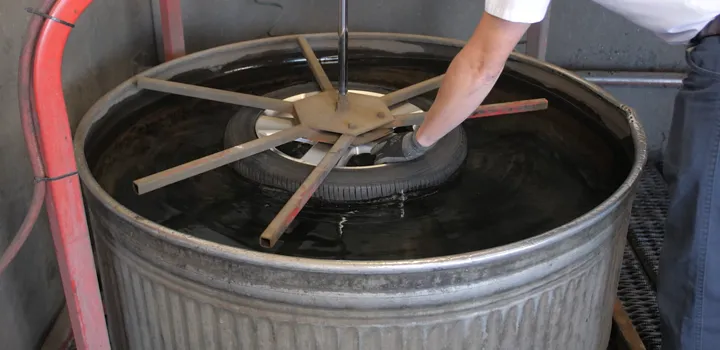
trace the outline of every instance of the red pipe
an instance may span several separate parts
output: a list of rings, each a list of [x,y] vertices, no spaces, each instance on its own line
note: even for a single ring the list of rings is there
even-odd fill
[[[46,20],[37,42],[33,74],[34,97],[38,120],[37,124],[42,156],[47,177],[59,179],[47,182],[46,205],[68,309],[75,339],[78,349],[110,350],[109,340],[100,293],[77,171],[70,127],[62,88],[61,71],[64,49],[72,28],[52,20]],[[50,16],[73,24],[93,0],[59,0],[50,12]]]

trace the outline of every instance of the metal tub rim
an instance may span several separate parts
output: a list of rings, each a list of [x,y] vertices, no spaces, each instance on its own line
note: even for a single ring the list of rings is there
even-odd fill
[[[116,103],[139,92],[133,83],[137,77],[170,78],[179,73],[195,68],[211,68],[213,64],[195,64],[206,56],[216,57],[226,63],[238,59],[242,50],[272,44],[295,44],[298,37],[304,36],[310,41],[317,40],[336,41],[336,33],[289,35],[238,42],[194,53],[159,65],[130,78],[97,101],[83,117],[76,131],[74,143],[78,172],[86,191],[93,195],[109,210],[116,213],[118,217],[154,237],[173,245],[235,262],[288,270],[338,274],[347,273],[374,274],[397,273],[414,273],[455,269],[513,259],[545,249],[581,233],[613,211],[634,189],[647,158],[646,135],[632,108],[625,106],[599,87],[566,70],[516,52],[511,53],[509,61],[527,65],[556,74],[601,97],[605,102],[622,111],[629,128],[633,144],[633,158],[630,172],[620,186],[611,195],[590,211],[559,227],[527,239],[490,249],[466,253],[421,259],[357,261],[346,261],[291,257],[227,246],[204,240],[168,228],[142,217],[120,204],[102,188],[91,173],[85,155],[85,142],[94,124]],[[408,34],[375,32],[351,33],[351,40],[381,40],[444,45],[457,48],[464,46],[464,41],[447,38]]]

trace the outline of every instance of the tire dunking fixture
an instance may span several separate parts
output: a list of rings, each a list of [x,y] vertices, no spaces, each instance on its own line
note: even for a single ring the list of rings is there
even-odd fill
[[[210,88],[146,77],[137,78],[136,84],[139,88],[292,114],[294,126],[265,137],[235,146],[214,154],[135,180],[134,187],[138,194],[144,194],[301,138],[334,144],[329,151],[296,191],[260,236],[260,245],[266,248],[273,247],[333,168],[347,156],[351,146],[363,144],[383,138],[390,134],[393,128],[421,124],[426,116],[422,113],[392,115],[390,107],[440,87],[444,74],[379,97],[369,96],[348,92],[348,17],[347,0],[340,0],[338,43],[339,80],[337,89],[332,84],[307,40],[303,36],[298,37],[298,43],[320,88],[320,93],[292,102],[272,98]],[[479,106],[469,118],[476,118],[542,110],[547,108],[548,100],[541,98],[528,100]]]

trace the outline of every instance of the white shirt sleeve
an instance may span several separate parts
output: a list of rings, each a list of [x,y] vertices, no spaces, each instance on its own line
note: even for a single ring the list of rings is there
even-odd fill
[[[542,21],[545,16],[551,0],[486,0],[485,5],[485,11],[491,15],[505,20],[510,22],[529,23],[534,23]]]

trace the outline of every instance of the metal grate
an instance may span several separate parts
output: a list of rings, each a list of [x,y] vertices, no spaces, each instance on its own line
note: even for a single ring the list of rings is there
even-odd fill
[[[621,272],[618,290],[618,296],[629,315],[634,325],[645,345],[648,349],[660,349],[661,339],[659,313],[656,296],[655,284],[658,270],[660,250],[662,246],[669,199],[668,187],[663,178],[659,167],[655,164],[648,164],[641,177],[636,198],[633,204],[628,235],[628,245],[625,250],[623,266]]]
[[[662,245],[669,200],[668,188],[660,172],[656,166],[648,165],[645,170],[640,181],[637,196],[633,204],[632,213],[630,222],[628,239],[640,262],[647,273],[652,285],[655,286],[658,268],[659,255]]]
[[[618,288],[618,297],[621,301],[640,337],[648,350],[660,350],[661,338],[659,319],[659,314],[655,292],[651,286],[646,274],[637,258],[629,246],[625,248],[624,257],[624,261],[622,266]]]

